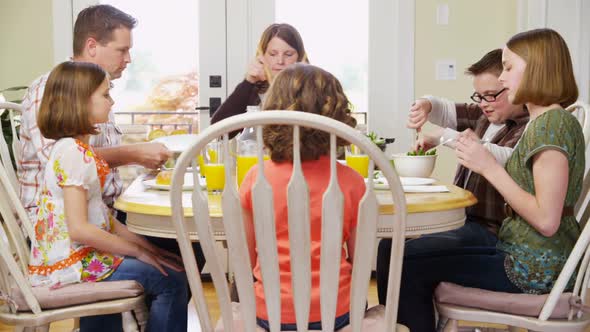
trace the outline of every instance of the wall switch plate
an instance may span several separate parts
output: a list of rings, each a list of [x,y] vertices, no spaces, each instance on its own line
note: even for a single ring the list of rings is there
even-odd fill
[[[435,80],[456,80],[456,60],[437,60],[435,64]]]
[[[437,6],[436,19],[436,23],[439,25],[448,25],[449,23],[449,8],[448,4],[438,4]]]
[[[222,77],[219,75],[210,75],[209,78],[209,84],[210,88],[221,88],[222,86]]]

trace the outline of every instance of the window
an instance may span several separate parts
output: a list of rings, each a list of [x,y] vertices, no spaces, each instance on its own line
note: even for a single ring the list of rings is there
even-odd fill
[[[198,0],[167,0],[166,10],[162,10],[162,4],[158,2],[137,0],[100,0],[101,4],[109,4],[130,14],[138,20],[138,25],[133,31],[133,46],[131,50],[131,62],[121,77],[113,82],[114,87],[112,93],[115,103],[114,110],[119,124],[131,121],[131,114],[133,111],[133,123],[155,123],[168,124],[164,129],[185,129],[196,130],[195,121],[196,116],[181,114],[188,112],[194,113],[197,104],[198,82],[198,47],[199,43],[198,26]],[[141,114],[145,112],[158,112],[162,114]],[[178,128],[179,124],[186,124],[188,128]]]
[[[328,71],[338,78],[344,89],[347,96],[354,107],[353,112],[367,113],[368,105],[368,19],[369,1],[337,0],[301,0],[295,1],[275,0],[276,22],[291,24],[300,32],[311,64],[316,65]],[[359,119],[363,122],[367,122],[363,114]]]

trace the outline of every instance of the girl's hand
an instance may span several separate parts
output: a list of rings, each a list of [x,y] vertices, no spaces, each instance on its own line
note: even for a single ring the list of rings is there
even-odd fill
[[[181,257],[171,252],[164,249],[158,247],[146,241],[144,248],[161,264],[170,268],[175,271],[179,272],[184,270],[184,265]]]
[[[168,276],[167,272],[165,270],[162,265],[161,259],[158,259],[157,257],[146,251],[143,250],[135,257],[139,260],[150,265],[151,265],[160,271],[163,275]]]
[[[266,81],[267,79],[264,68],[264,63],[263,58],[262,56],[258,56],[250,63],[246,76],[246,80],[252,84],[256,83],[260,81]]]
[[[165,266],[177,272],[181,272],[184,271],[184,267],[182,263],[183,262],[178,262],[177,260],[173,260],[162,256],[155,256],[155,257],[160,264]],[[172,256],[174,256],[178,259],[180,258],[179,257],[175,255]]]
[[[419,129],[425,124],[428,119],[428,116],[432,109],[432,105],[429,100],[425,99],[417,99],[411,107],[410,107],[408,120],[407,127],[413,129]]]
[[[499,165],[494,157],[483,145],[479,143],[479,139],[472,139],[471,137],[461,136],[457,139],[456,152],[459,163],[475,172],[485,176],[485,173],[491,170]]]

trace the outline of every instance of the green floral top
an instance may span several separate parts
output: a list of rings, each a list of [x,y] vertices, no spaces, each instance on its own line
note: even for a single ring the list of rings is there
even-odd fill
[[[542,294],[550,292],[580,233],[579,225],[574,216],[562,217],[558,231],[551,237],[543,236],[521,217],[517,215],[513,218],[506,218],[499,232],[498,248],[508,253],[505,263],[505,267],[508,278],[518,287],[526,293]],[[582,183],[585,166],[585,147],[582,129],[576,118],[563,109],[554,109],[546,112],[530,122],[526,130],[506,165],[506,170],[521,188],[532,194],[535,194],[532,166],[533,156],[542,151],[549,149],[557,150],[565,154],[568,160],[569,177],[564,206],[574,206],[581,192]]]

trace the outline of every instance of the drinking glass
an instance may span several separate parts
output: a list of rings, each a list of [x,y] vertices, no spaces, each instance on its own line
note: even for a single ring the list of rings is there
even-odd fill
[[[258,160],[257,153],[257,141],[253,140],[239,140],[237,148],[236,167],[236,175],[238,187],[240,186],[243,180],[250,169],[250,168],[256,164]],[[263,158],[268,161],[269,156],[265,154]]]
[[[199,162],[201,169],[201,174],[206,177],[207,189],[208,191],[214,193],[219,193],[223,190],[225,183],[225,168],[221,142],[210,142],[206,147],[205,152],[199,156]]]
[[[368,176],[369,157],[362,151],[357,147],[353,145],[347,145],[345,155],[346,164],[350,167],[356,171],[365,178],[369,177]]]

